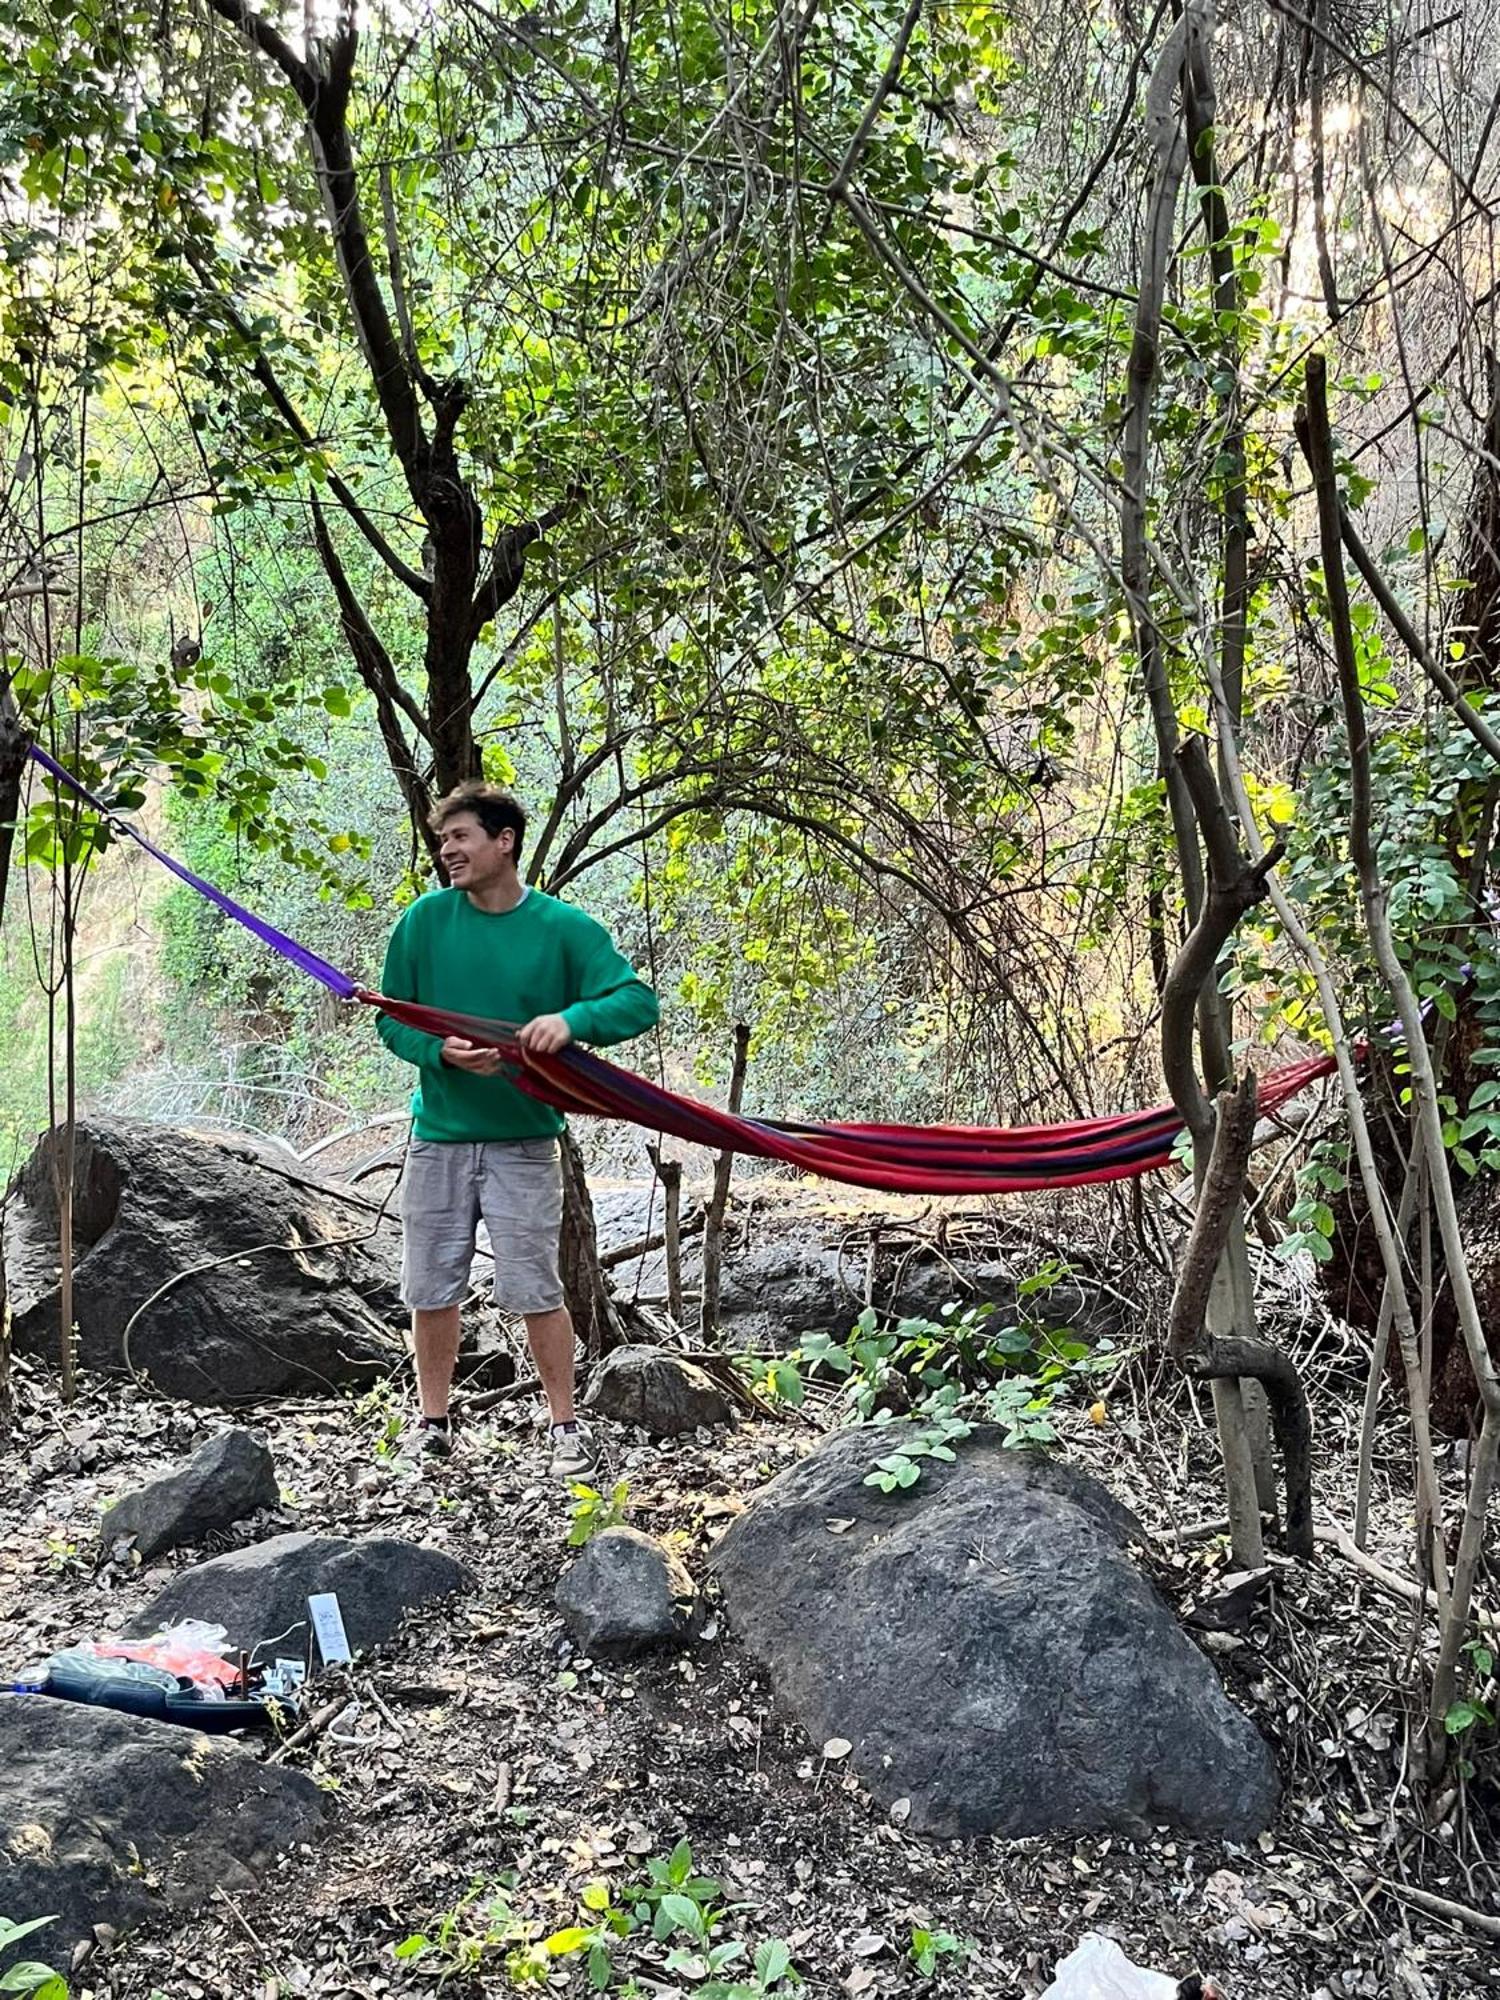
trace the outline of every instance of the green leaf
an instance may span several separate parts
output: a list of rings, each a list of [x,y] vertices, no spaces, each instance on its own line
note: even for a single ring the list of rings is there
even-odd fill
[[[544,1948],[550,1957],[567,1956],[580,1950],[590,1941],[591,1933],[586,1928],[575,1925],[558,1930],[544,1939]]]
[[[698,1905],[687,1896],[670,1893],[662,1897],[658,1914],[660,1920],[665,1921],[670,1929],[682,1930],[695,1939],[701,1940],[707,1934],[703,1914]]]
[[[54,1914],[15,1923],[8,1918],[0,1917],[0,1948],[9,1948],[27,1936],[57,1921],[58,1917]]]
[[[757,1948],[753,1962],[756,1976],[763,1985],[771,1985],[785,1976],[791,1965],[791,1954],[789,1946],[781,1939],[768,1939]]]
[[[1461,1734],[1481,1722],[1489,1720],[1488,1714],[1481,1704],[1467,1699],[1460,1699],[1449,1707],[1444,1719],[1446,1733],[1451,1736]]]
[[[0,1979],[0,1994],[8,1994],[30,1996],[30,2000],[68,2000],[66,1984],[54,1969],[36,1962],[26,1961],[11,1967]]]
[[[775,1394],[783,1401],[794,1407],[799,1407],[804,1402],[805,1392],[801,1376],[796,1367],[788,1360],[778,1360],[770,1367],[768,1379]]]

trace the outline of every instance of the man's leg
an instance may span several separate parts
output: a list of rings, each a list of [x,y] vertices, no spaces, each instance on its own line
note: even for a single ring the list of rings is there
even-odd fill
[[[502,1142],[488,1148],[482,1201],[495,1257],[495,1298],[500,1308],[520,1313],[547,1403],[553,1438],[553,1473],[566,1478],[581,1478],[594,1463],[593,1441],[574,1413],[575,1334],[565,1303],[559,1268],[559,1240],[562,1215],[562,1180],[559,1148],[555,1140]]]
[[[574,1329],[569,1311],[564,1306],[544,1312],[523,1315],[527,1338],[553,1424],[571,1423],[575,1420],[574,1391],[576,1370]]]
[[[446,1419],[460,1341],[460,1306],[455,1305],[434,1309],[413,1309],[412,1328],[420,1409],[424,1418]]]
[[[409,1144],[401,1188],[403,1232],[402,1295],[410,1308],[421,1423],[411,1442],[417,1455],[444,1454],[448,1447],[449,1401],[460,1341],[460,1303],[468,1287],[479,1210],[477,1184],[480,1156],[476,1146],[415,1140]]]

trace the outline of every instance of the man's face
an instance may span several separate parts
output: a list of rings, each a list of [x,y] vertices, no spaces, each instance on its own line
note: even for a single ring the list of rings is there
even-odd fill
[[[488,834],[477,816],[470,812],[458,812],[448,818],[443,826],[440,850],[441,859],[453,886],[473,890],[487,887],[504,872],[514,849],[514,833],[507,828],[495,837]]]

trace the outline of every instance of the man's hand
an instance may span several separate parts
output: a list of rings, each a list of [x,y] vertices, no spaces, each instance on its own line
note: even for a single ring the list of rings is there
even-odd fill
[[[459,1036],[449,1036],[441,1044],[441,1059],[444,1064],[476,1075],[487,1076],[496,1074],[502,1065],[503,1058],[498,1050],[477,1045]]]
[[[523,1050],[536,1055],[554,1055],[573,1042],[573,1032],[563,1015],[554,1013],[537,1016],[519,1028],[517,1038]]]

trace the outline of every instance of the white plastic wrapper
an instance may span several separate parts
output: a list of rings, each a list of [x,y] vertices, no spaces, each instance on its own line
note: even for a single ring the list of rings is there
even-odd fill
[[[1134,1964],[1114,1940],[1099,1933],[1088,1933],[1057,1967],[1052,1983],[1046,1988],[1040,2000],[1176,2000],[1178,1981]]]

